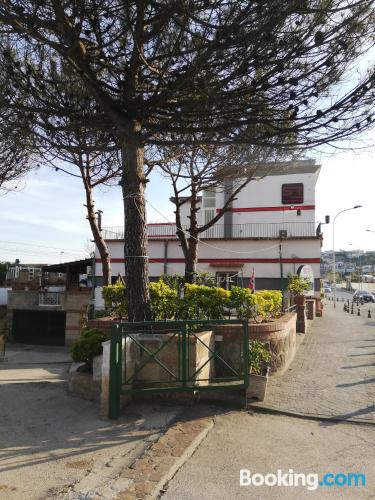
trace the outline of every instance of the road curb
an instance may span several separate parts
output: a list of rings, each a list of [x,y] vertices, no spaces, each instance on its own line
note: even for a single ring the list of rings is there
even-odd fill
[[[254,405],[250,403],[247,407],[247,410],[253,411],[259,413],[287,416],[302,419],[318,421],[325,421],[335,423],[340,423],[357,424],[375,426],[375,421],[368,420],[355,418],[347,419],[344,418],[320,414],[312,414],[295,412],[287,410],[283,410],[271,407]]]
[[[165,486],[192,455],[205,438],[214,425],[214,421],[212,417],[196,417],[189,418],[185,415],[183,419],[177,421],[171,426],[166,431],[158,440],[149,447],[141,457],[134,461],[134,463],[120,474],[121,479],[128,481],[128,486],[116,496],[116,500],[134,500],[138,499],[151,500],[157,500],[163,492]]]

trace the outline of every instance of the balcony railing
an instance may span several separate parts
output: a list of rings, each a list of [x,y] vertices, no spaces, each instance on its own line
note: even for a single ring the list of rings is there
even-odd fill
[[[39,306],[60,306],[61,304],[61,295],[63,295],[59,292],[39,292]]]
[[[287,222],[285,223],[252,223],[227,225],[223,224],[216,224],[204,232],[200,234],[200,238],[217,239],[260,239],[299,238],[314,237],[319,236],[316,222]],[[176,225],[172,223],[167,223],[163,224],[148,224],[148,240],[168,239],[173,240],[177,238],[176,233]],[[124,239],[124,227],[109,227],[102,230],[103,235],[106,240],[115,239],[113,240]],[[188,230],[188,226],[183,226],[184,231]]]

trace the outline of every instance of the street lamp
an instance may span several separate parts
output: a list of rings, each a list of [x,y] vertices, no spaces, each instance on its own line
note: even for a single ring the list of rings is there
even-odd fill
[[[333,220],[333,290],[334,308],[336,308],[336,270],[335,251],[335,222],[337,217],[341,214],[348,211],[360,208],[362,208],[362,205],[355,205],[355,206],[341,211],[336,214]]]

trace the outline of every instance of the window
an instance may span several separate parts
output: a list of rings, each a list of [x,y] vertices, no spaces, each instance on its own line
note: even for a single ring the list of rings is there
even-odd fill
[[[215,208],[216,206],[216,192],[214,188],[213,189],[209,189],[204,191],[203,196],[203,208]]]
[[[211,189],[205,190],[203,193],[203,224],[207,224],[209,222],[215,217],[216,213],[216,192],[215,187]]]
[[[303,183],[294,183],[290,184],[282,184],[282,204],[290,204],[290,205],[303,203],[304,199],[303,187]]]

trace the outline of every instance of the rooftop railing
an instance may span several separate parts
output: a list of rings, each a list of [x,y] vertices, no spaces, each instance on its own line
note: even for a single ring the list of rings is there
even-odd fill
[[[257,223],[235,224],[230,225],[222,224],[216,224],[207,230],[200,234],[200,238],[215,239],[278,239],[315,237],[319,236],[319,231],[315,222],[286,222],[284,223]],[[176,233],[177,229],[176,224],[172,223],[148,224],[148,240],[173,240],[177,238]],[[119,240],[124,239],[124,227],[110,227],[102,229],[102,234],[106,240]],[[188,231],[188,226],[183,226],[183,231]]]

